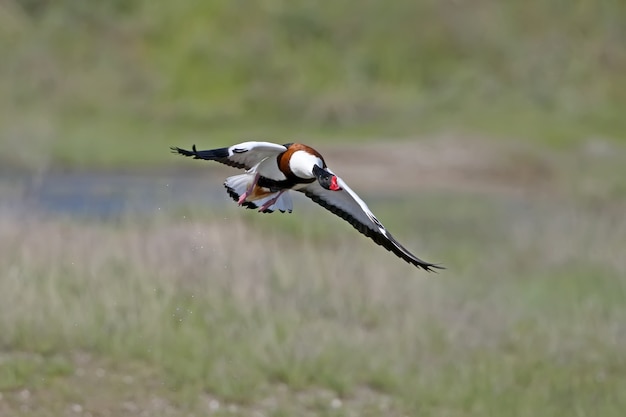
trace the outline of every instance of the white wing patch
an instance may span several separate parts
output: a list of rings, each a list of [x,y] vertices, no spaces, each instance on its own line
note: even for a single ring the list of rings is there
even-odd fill
[[[234,145],[228,148],[228,159],[234,162],[244,165],[245,169],[250,169],[265,159],[272,157],[276,157],[287,149],[285,146],[268,142],[262,142],[250,141]]]
[[[340,191],[330,191],[320,186],[318,182],[314,182],[299,190],[303,192],[309,197],[319,204],[321,200],[327,204],[321,204],[327,209],[326,205],[332,206],[344,212],[362,225],[377,233],[381,233],[385,234],[387,231],[378,219],[374,215],[364,201],[339,177],[337,177],[337,183],[343,189]],[[318,198],[311,198],[315,196]]]
[[[266,159],[272,159],[276,160],[278,155],[286,151],[286,146],[267,142],[259,142],[249,141],[226,148],[221,148],[205,150],[197,150],[194,144],[191,151],[177,147],[171,147],[172,152],[196,159],[200,159],[214,161],[234,167],[249,170]]]

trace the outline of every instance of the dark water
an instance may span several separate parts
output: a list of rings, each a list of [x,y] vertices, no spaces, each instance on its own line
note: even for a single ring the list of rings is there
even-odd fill
[[[143,213],[147,214],[184,207],[205,206],[209,207],[223,206],[229,203],[230,199],[222,186],[223,177],[192,174],[148,174],[101,172],[91,173],[49,173],[42,175],[12,174],[0,173],[0,209],[13,211],[95,217],[106,219],[120,216],[127,213]]]

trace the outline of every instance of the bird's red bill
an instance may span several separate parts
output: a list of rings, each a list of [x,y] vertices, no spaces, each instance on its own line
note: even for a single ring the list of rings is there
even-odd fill
[[[332,191],[337,191],[341,190],[341,188],[337,183],[337,177],[332,175],[331,182],[329,189]]]

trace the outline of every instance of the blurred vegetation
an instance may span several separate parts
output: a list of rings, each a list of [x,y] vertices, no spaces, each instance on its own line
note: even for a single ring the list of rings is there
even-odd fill
[[[19,213],[0,216],[0,391],[0,414],[28,416],[77,415],[72,404],[93,415],[144,415],[159,397],[172,407],[149,415],[164,416],[212,415],[207,396],[223,404],[220,415],[259,416],[539,416],[622,416],[626,401],[626,263],[626,228],[622,209],[610,205],[590,206],[572,199],[533,199],[500,195],[426,193],[405,206],[390,204],[380,216],[402,242],[429,261],[442,262],[448,269],[436,275],[420,272],[356,233],[340,219],[321,212],[307,215],[308,226],[295,235],[288,229],[261,232],[248,221],[278,217],[248,216],[246,211],[229,211],[208,221],[202,216],[130,216],[113,225],[90,221],[44,219]],[[320,232],[314,225],[334,222],[336,226]],[[336,410],[330,403],[334,397],[344,404]],[[225,405],[236,405],[238,412],[230,412]]]
[[[626,5],[622,0],[448,0],[395,1],[341,0],[322,5],[302,0],[152,2],[143,0],[105,0],[94,2],[75,0],[5,0],[0,6],[0,142],[4,146],[32,145],[1,158],[25,166],[54,164],[101,165],[162,162],[170,157],[161,148],[174,142],[226,143],[245,137],[353,138],[406,137],[442,130],[502,137],[532,138],[545,143],[562,145],[593,136],[623,139],[626,128]]]
[[[421,137],[438,132],[453,133],[437,147],[398,147],[402,170],[348,170],[362,190],[386,192],[368,201],[391,231],[415,253],[449,268],[437,276],[419,273],[317,206],[308,213],[268,217],[241,210],[221,212],[211,205],[194,205],[173,213],[133,217],[111,223],[34,216],[24,209],[0,214],[0,415],[133,415],[148,409],[154,415],[205,415],[222,405],[214,415],[344,415],[505,416],[622,415],[626,402],[626,330],[626,229],[624,224],[626,112],[626,2],[620,0],[425,0],[309,2],[298,0],[148,2],[144,0],[2,0],[0,12],[0,170],[19,166],[29,169],[138,167],[187,161],[169,155],[168,145],[220,146],[242,139],[362,140]],[[502,143],[474,140],[478,135],[504,139]],[[0,184],[4,201],[14,185]],[[427,161],[418,172],[409,162]],[[506,139],[531,140],[530,146]]]

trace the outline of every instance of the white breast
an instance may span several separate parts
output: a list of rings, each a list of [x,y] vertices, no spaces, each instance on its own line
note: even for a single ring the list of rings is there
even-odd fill
[[[323,163],[320,158],[305,151],[300,150],[293,153],[290,158],[289,165],[292,172],[297,176],[301,178],[314,178],[313,169],[314,164],[323,167]]]

